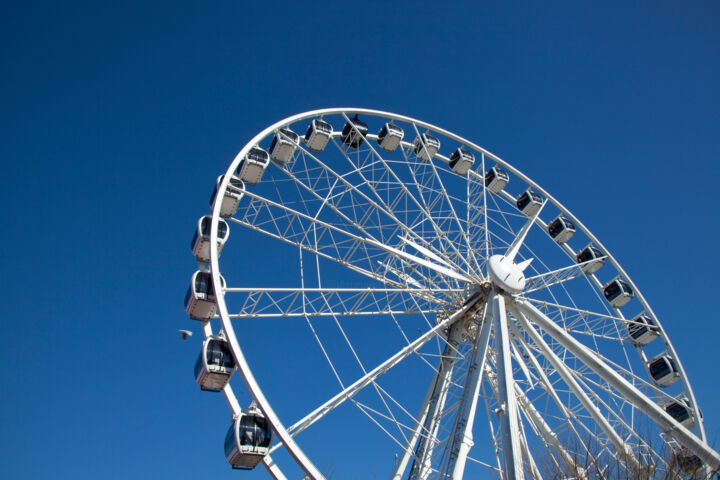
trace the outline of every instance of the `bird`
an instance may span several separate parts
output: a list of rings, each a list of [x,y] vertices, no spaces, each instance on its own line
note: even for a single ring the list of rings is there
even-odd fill
[[[182,340],[185,340],[193,335],[193,332],[192,332],[188,330],[179,330],[177,331],[181,334]]]

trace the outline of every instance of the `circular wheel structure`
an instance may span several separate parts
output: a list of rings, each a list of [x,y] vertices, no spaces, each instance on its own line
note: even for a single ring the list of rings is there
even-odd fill
[[[250,465],[263,463],[273,478],[461,478],[645,478],[675,473],[690,477],[708,476],[720,466],[720,456],[706,442],[702,418],[686,373],[660,321],[627,274],[600,242],[568,209],[520,171],[487,150],[455,134],[413,118],[369,109],[331,108],[294,115],[263,130],[241,150],[215,188],[212,215],[197,228],[210,247],[199,256],[201,274],[192,280],[206,279],[205,311],[195,309],[192,286],[185,304],[192,317],[203,321],[204,336],[224,343],[242,379],[219,385],[236,419],[250,412],[275,431],[267,449],[255,450]],[[237,399],[245,396],[251,405],[244,411]]]

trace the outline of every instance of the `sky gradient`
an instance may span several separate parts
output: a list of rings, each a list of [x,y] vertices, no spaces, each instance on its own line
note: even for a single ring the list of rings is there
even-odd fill
[[[5,331],[0,340],[1,375],[0,402],[0,478],[38,478],[236,478],[222,456],[222,440],[229,417],[228,407],[198,390],[191,373],[199,342],[179,342],[177,328],[199,329],[185,314],[181,303],[195,262],[187,248],[198,217],[207,212],[212,184],[246,142],[266,126],[295,113],[330,106],[368,107],[408,115],[453,131],[494,152],[532,178],[568,207],[613,253],[656,311],[684,363],[705,418],[709,441],[717,446],[720,433],[720,383],[714,362],[720,328],[716,305],[718,216],[716,211],[720,141],[720,5],[711,1],[581,4],[562,0],[543,7],[534,2],[460,2],[456,5],[416,2],[316,3],[252,3],[24,2],[0,6],[0,157],[3,169],[4,237],[10,242],[0,253],[5,269],[3,295]],[[267,478],[263,469],[242,477]]]

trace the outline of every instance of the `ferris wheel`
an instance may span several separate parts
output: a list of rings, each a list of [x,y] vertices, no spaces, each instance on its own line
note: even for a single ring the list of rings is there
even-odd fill
[[[217,181],[210,200],[211,212],[199,220],[191,248],[199,263],[184,302],[190,318],[201,321],[205,337],[194,374],[201,389],[223,393],[233,417],[225,438],[225,455],[232,468],[251,469],[262,464],[273,478],[327,478],[455,479],[486,476],[514,479],[613,477],[639,473],[650,478],[671,472],[688,477],[705,477],[720,469],[720,456],[706,441],[702,416],[686,373],[660,321],[626,272],[594,235],[559,201],[513,166],[467,139],[422,121],[382,111],[353,108],[331,108],[294,115],[264,129],[244,147]]]

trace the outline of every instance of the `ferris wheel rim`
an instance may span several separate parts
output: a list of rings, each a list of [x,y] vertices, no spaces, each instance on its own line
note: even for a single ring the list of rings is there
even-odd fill
[[[434,125],[406,116],[373,109],[339,107],[313,110],[288,117],[264,129],[242,148],[230,164],[218,190],[218,197],[226,190],[231,176],[248,151],[269,135],[283,127],[305,119],[327,115],[342,114],[348,115],[359,114],[385,118],[409,123],[452,139],[488,157],[511,172],[550,201],[578,227],[592,242],[602,250],[618,273],[630,284],[642,306],[656,321],[662,339],[668,351],[677,362],[685,391],[692,403],[700,438],[705,442],[705,433],[693,391],[679,357],[660,322],[638,288],[613,256],[582,222],[568,209],[538,184],[511,165],[482,147],[460,136]],[[305,455],[282,424],[264,395],[248,364],[235,334],[230,315],[226,305],[220,279],[219,256],[217,249],[218,221],[220,217],[220,202],[216,202],[213,208],[210,238],[210,270],[215,291],[223,293],[217,295],[218,314],[232,350],[238,361],[238,367],[245,382],[260,408],[264,412],[286,448],[311,478],[324,478]],[[470,175],[481,178],[480,174],[471,169]],[[623,319],[622,313],[615,309]]]

